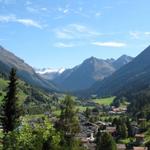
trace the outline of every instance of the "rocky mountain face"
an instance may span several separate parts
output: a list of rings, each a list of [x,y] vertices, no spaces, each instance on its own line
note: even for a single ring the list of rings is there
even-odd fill
[[[32,67],[27,64],[21,59],[1,46],[0,47],[0,72],[2,73],[9,74],[9,72],[12,67],[17,69],[17,74],[19,78],[20,78],[31,85],[34,86],[41,88],[42,88],[49,91],[53,91],[57,90],[56,86],[52,83],[44,79],[36,73]]]
[[[65,89],[66,90],[73,91],[78,90],[85,89],[91,86],[95,81],[104,79],[107,75],[108,76],[114,72],[115,70],[112,65],[108,62],[104,60],[92,57],[86,60],[81,64],[72,69],[68,70],[67,70],[59,77],[54,80],[57,83],[61,85],[61,87]],[[59,79],[63,77],[63,79],[61,80]]]
[[[115,61],[113,62],[113,66],[118,70],[119,69],[123,66],[127,64],[133,60],[133,57],[127,56],[128,55],[123,55]]]
[[[85,91],[80,92],[83,93],[80,95],[85,95],[85,93],[89,93],[89,95],[94,94],[98,95],[99,96],[116,95],[122,92],[131,92],[140,90],[150,86],[150,46],[148,47],[132,61],[115,72],[110,76],[102,81],[99,81],[95,83],[92,87]]]

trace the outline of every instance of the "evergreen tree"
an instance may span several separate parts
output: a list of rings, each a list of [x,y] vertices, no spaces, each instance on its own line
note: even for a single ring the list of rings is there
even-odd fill
[[[74,137],[79,131],[79,122],[77,114],[77,111],[75,107],[75,103],[71,97],[72,96],[66,96],[64,101],[62,102],[61,109],[61,113],[59,121],[56,124],[56,128],[61,132],[63,136],[62,141],[62,145],[66,145],[71,148],[69,149],[71,150],[73,147],[73,143],[76,143]]]
[[[96,150],[117,150],[117,147],[115,142],[113,138],[109,133],[105,132],[104,133],[100,133],[102,134],[98,133],[96,142],[97,146],[96,144]]]
[[[7,93],[3,101],[2,110],[1,119],[3,130],[4,135],[3,142],[3,149],[6,150],[7,148],[7,144],[8,140],[7,137],[9,133],[9,132],[13,131],[16,127],[19,116],[19,111],[17,107],[17,82],[16,71],[13,67],[10,72],[9,81],[10,79],[9,84],[7,89]]]
[[[103,134],[101,133],[101,129],[103,129],[101,126],[98,130],[97,135],[96,133],[96,138],[95,142],[97,146],[98,148],[101,140],[101,136]]]
[[[132,128],[131,123],[129,118],[128,116],[126,120],[126,124],[128,131],[128,136],[131,137],[132,135]]]
[[[85,115],[88,119],[90,117],[91,113],[91,109],[87,107],[85,111]]]
[[[125,123],[121,126],[121,131],[122,129],[121,134],[122,139],[123,138],[127,138],[128,136],[128,129]]]

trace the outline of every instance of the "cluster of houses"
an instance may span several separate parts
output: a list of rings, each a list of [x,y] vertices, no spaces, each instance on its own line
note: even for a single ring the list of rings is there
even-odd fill
[[[100,105],[96,103],[93,101],[83,101],[85,102],[80,102],[81,105],[86,107],[90,107],[88,106],[93,107],[94,107],[98,109],[99,110],[103,111],[104,109],[107,113],[108,112],[109,115],[121,115],[126,113],[127,109],[126,107],[119,107],[117,108],[113,106],[107,105]]]
[[[95,136],[98,131],[98,130],[100,127],[104,127],[104,129],[100,131],[102,132],[106,132],[110,133],[115,139],[117,131],[116,126],[113,126],[111,122],[98,121],[94,123],[89,122],[84,115],[85,114],[80,113],[80,125],[81,131],[79,135],[78,134],[78,138],[80,138],[85,147],[90,150],[95,150],[95,145],[96,147],[95,140]],[[139,121],[135,122],[136,121],[131,122],[132,130],[132,134],[134,138],[133,143],[129,146],[125,144],[117,144],[117,149],[120,150],[148,150],[148,148],[140,145],[144,145],[144,134],[141,133],[141,128],[140,130],[139,124],[141,121],[145,121],[145,119],[139,119]],[[120,111],[124,111],[126,110],[122,110]]]
[[[80,139],[83,144],[87,149],[91,150],[95,150],[96,145],[95,142],[96,138],[95,136],[100,128],[103,127],[105,127],[100,131],[103,132],[107,132],[111,134],[115,139],[116,137],[117,130],[116,126],[114,126],[113,127],[112,122],[108,122],[102,121],[100,120],[93,123],[93,122],[88,121],[86,117],[85,116],[84,112],[79,112],[80,126],[80,133],[75,137],[79,139]],[[142,118],[137,121],[135,121],[131,122],[132,132],[132,136],[134,137],[133,144],[130,146],[125,144],[117,143],[117,150],[148,150],[148,148],[140,145],[144,145],[144,134],[142,134],[139,124],[144,121],[146,120]],[[98,108],[98,110],[102,110],[103,112],[103,109],[107,110],[108,117],[109,116],[115,115],[119,115],[121,116],[125,114],[126,114],[127,109],[125,108],[116,108],[112,106],[102,106],[98,105],[93,102],[87,101],[88,102],[84,102],[84,106],[92,106]],[[54,120],[53,121],[52,116],[48,116],[51,118],[52,122],[54,122],[57,120],[54,116]],[[32,122],[29,123],[32,124],[34,122],[33,119]],[[42,120],[36,120],[36,122],[39,121],[39,122]],[[94,111],[93,114],[95,115]]]
[[[110,115],[122,115],[126,113],[127,109],[128,108],[123,107],[115,108],[113,105],[108,113]]]

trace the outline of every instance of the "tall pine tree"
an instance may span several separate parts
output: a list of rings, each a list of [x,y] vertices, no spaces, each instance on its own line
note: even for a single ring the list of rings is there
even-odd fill
[[[3,101],[2,112],[2,124],[4,133],[9,133],[7,132],[12,131],[16,128],[16,124],[19,117],[19,111],[17,107],[17,84],[16,69],[12,68],[10,72],[9,81],[10,79],[9,84],[7,89],[7,93]]]
[[[74,100],[70,97],[72,96],[66,96],[64,101],[62,102],[61,107],[61,114],[59,119],[57,123],[56,124],[56,129],[60,131],[61,132],[63,136],[62,137],[61,145],[63,146],[66,145],[65,150],[71,150],[76,146],[78,146],[74,143],[76,143],[75,136],[79,131],[80,130],[78,117],[77,113],[77,109],[76,109]],[[79,146],[77,149],[79,150]]]
[[[96,144],[96,150],[117,150],[117,147],[115,142],[113,138],[109,133],[105,132],[104,133],[100,133],[100,130],[97,135]]]

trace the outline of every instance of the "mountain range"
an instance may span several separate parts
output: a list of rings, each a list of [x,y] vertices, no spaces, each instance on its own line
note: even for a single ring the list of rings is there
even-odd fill
[[[0,47],[0,72],[5,74],[8,75],[10,70],[12,67],[17,69],[17,73],[18,77],[31,85],[37,87],[42,88],[48,91],[56,91],[57,89],[57,87],[51,82],[46,80],[37,74],[32,67],[24,62],[25,61],[21,59],[1,46]]]
[[[46,73],[46,69],[38,70],[35,71],[42,77],[46,79],[52,80],[55,83],[60,87],[60,89],[67,91],[77,91],[89,88],[93,84],[97,81],[103,80],[105,78],[109,76],[117,70],[128,63],[133,60],[133,58],[129,56],[125,55],[123,55],[116,60],[111,58],[112,59],[106,59],[106,60],[93,57],[88,58],[79,65],[71,69],[64,69],[54,70],[48,69]]]
[[[150,86],[150,46],[149,46],[140,54],[129,63],[122,67],[118,70],[108,77],[101,81],[96,82],[94,85],[87,90],[81,92],[80,95],[85,96],[89,96],[93,94],[97,94],[95,95],[100,96],[117,95],[126,92],[136,92],[141,90]]]
[[[147,48],[140,54],[135,58],[125,55],[122,56],[117,59],[102,59],[91,57],[85,60],[81,64],[69,69],[63,69],[65,68],[57,69],[49,69],[51,68],[45,69],[34,69],[26,63],[21,59],[1,46],[0,47],[0,72],[8,75],[9,72],[12,67],[16,68],[18,77],[33,86],[38,87],[44,89],[48,91],[67,91],[74,92],[78,91],[78,95],[83,96],[89,96],[95,94],[101,97],[101,96],[116,95],[122,92],[127,91],[131,91],[139,90],[150,85],[150,46]]]

